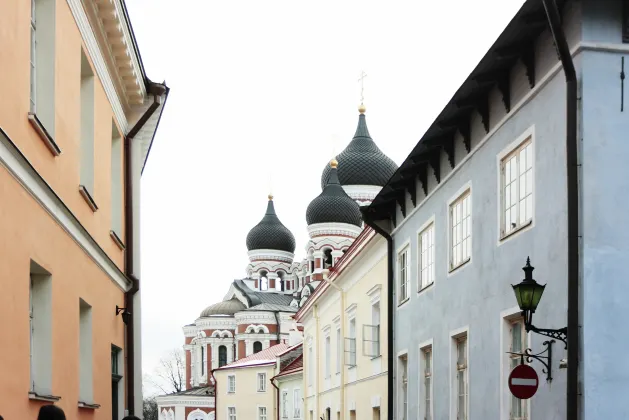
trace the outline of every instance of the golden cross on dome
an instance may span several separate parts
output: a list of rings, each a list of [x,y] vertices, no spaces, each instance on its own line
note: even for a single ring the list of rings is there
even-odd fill
[[[358,80],[361,84],[361,104],[363,104],[364,100],[364,80],[367,75],[364,71],[361,71],[361,74],[359,79]]]

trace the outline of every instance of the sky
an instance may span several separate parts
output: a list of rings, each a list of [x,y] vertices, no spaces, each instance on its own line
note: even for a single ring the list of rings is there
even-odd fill
[[[524,2],[520,0],[430,1],[321,0],[314,2],[294,0],[244,0],[234,1],[194,0],[126,0],[128,10],[148,77],[157,82],[165,81],[171,90],[143,175],[141,191],[143,373],[152,374],[160,358],[183,345],[183,326],[193,322],[204,308],[223,299],[234,279],[243,278],[248,261],[245,240],[248,231],[259,222],[265,212],[268,192],[273,192],[277,215],[296,237],[296,261],[303,259],[308,238],[305,216],[307,204],[321,192],[321,173],[331,158],[343,150],[355,133],[361,96],[360,74],[364,70],[364,101],[369,132],[380,149],[400,165],[439,113]]]

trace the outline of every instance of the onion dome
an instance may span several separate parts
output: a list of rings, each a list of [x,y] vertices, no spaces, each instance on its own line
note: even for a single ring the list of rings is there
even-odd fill
[[[207,317],[215,315],[225,315],[232,316],[238,312],[245,310],[246,306],[242,302],[235,298],[229,299],[231,300],[224,301],[211,305],[205,309],[201,312],[200,317]]]
[[[307,209],[306,216],[308,225],[320,223],[344,223],[361,227],[361,213],[358,204],[351,198],[346,193],[339,182],[337,171],[338,162],[333,159],[330,163],[330,172],[325,187],[319,196],[312,200]]]
[[[335,159],[339,162],[338,175],[340,184],[344,186],[351,185],[363,185],[384,186],[398,168],[397,164],[380,150],[371,137],[368,131],[364,114],[365,110],[364,104],[359,107],[360,112],[358,125],[354,137],[344,151],[338,154]],[[321,178],[321,187],[324,188],[330,176],[331,168],[326,165]]]
[[[246,244],[249,251],[264,249],[279,250],[294,253],[295,249],[295,238],[288,228],[284,226],[276,215],[273,202],[273,195],[268,195],[269,199],[267,209],[265,214],[261,221],[254,227],[249,232],[246,239]]]

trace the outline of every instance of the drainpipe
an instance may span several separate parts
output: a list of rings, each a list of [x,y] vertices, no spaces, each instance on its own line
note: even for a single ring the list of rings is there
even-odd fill
[[[339,286],[329,280],[325,269],[323,278],[325,282],[340,293],[340,302],[341,306],[340,317],[340,321],[341,342],[340,347],[341,349],[340,354],[344,359],[345,351],[344,345],[345,341],[344,335],[345,315],[345,291]],[[340,419],[343,420],[345,412],[344,410],[345,406],[345,365],[344,361],[339,362],[340,368],[340,407],[339,407],[341,414]]]
[[[319,360],[320,358],[318,353],[319,351],[319,340],[320,336],[319,331],[319,321],[318,304],[313,305],[313,312],[316,323],[315,324],[316,329],[315,338],[315,343],[316,347],[317,357],[315,357],[316,363],[316,367],[314,370],[315,396],[314,417],[318,419],[319,401]]]
[[[386,239],[387,243],[387,337],[387,367],[388,371],[387,380],[387,420],[393,420],[394,402],[393,396],[395,379],[394,374],[394,317],[395,313],[394,298],[394,283],[393,263],[394,259],[393,252],[393,239],[387,232],[377,225],[374,221],[369,218],[368,208],[361,208],[363,215],[363,219],[366,224],[371,227],[379,234]]]
[[[218,386],[217,381],[214,375],[214,371],[216,371],[214,369],[210,371],[210,374],[213,380],[214,384],[214,390],[215,408],[214,406],[215,412],[215,418],[217,417],[216,414],[217,412],[218,414]]]
[[[274,380],[276,379],[278,375],[276,375],[270,379],[270,381],[273,386],[276,390],[276,420],[280,420],[280,414],[279,410],[280,406],[280,391],[279,387],[275,384]]]
[[[546,13],[550,30],[552,34],[564,72],[566,81],[566,124],[567,204],[568,263],[567,294],[567,331],[568,343],[567,356],[568,360],[567,379],[567,403],[566,412],[568,420],[578,420],[578,391],[579,333],[579,209],[578,151],[577,134],[577,77],[575,68],[566,38],[562,28],[559,12],[555,0],[542,0]]]
[[[135,415],[135,379],[134,374],[135,366],[134,359],[135,355],[134,342],[134,295],[139,291],[140,281],[134,274],[134,247],[133,234],[134,230],[133,215],[133,173],[131,141],[157,109],[161,103],[161,96],[167,88],[163,85],[150,84],[149,89],[153,95],[153,102],[127,134],[124,145],[125,164],[124,168],[125,190],[125,275],[131,280],[132,286],[125,294],[125,308],[130,315],[126,325],[126,343],[127,361],[126,365],[127,399],[127,404],[129,415]]]

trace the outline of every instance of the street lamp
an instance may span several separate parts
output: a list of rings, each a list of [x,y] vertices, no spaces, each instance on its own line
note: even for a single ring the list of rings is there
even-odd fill
[[[532,323],[532,317],[540,301],[546,286],[538,284],[533,278],[532,273],[535,268],[531,266],[529,257],[527,257],[526,265],[522,268],[525,273],[525,278],[520,284],[512,285],[517,302],[521,310],[527,332],[532,331],[536,333],[560,340],[564,343],[567,349],[567,327],[559,329],[547,329],[535,327]]]

